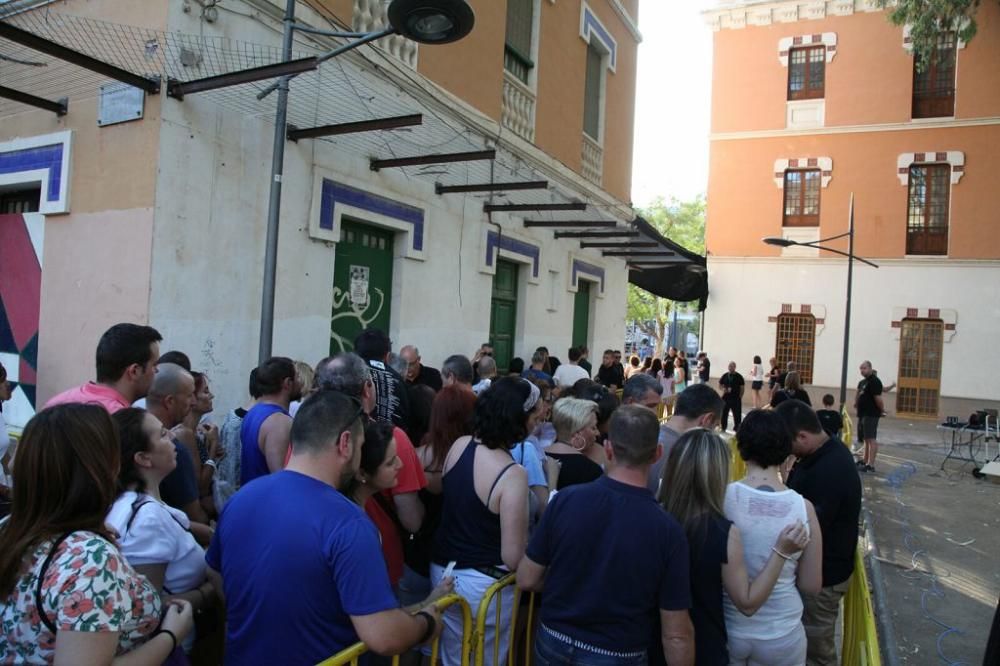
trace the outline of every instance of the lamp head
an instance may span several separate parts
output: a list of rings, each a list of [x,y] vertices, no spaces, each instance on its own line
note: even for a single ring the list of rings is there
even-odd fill
[[[472,30],[475,20],[474,12],[464,0],[392,0],[388,10],[388,18],[391,25],[401,35],[418,43],[439,44],[450,43],[463,38]]]
[[[781,247],[789,247],[800,244],[796,241],[780,237],[763,237],[762,242],[769,245]]]

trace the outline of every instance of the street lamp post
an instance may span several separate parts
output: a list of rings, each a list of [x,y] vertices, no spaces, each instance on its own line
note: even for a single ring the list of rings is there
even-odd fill
[[[849,230],[845,233],[814,241],[802,242],[780,237],[766,237],[761,240],[766,244],[781,247],[801,246],[815,248],[819,250],[830,252],[847,257],[847,276],[843,350],[839,401],[841,412],[845,409],[846,399],[852,298],[853,278],[853,264],[855,260],[878,269],[876,264],[854,254],[854,238],[855,226],[854,203],[854,194],[851,192],[849,210]],[[840,239],[848,237],[848,253],[820,244]]]
[[[474,13],[464,0],[392,0],[387,12],[390,27],[367,33],[329,31],[295,23],[295,0],[287,0],[283,24],[282,59],[287,62],[291,60],[294,31],[354,40],[317,58],[318,64],[354,48],[386,36],[398,34],[417,42],[429,44],[443,44],[463,39],[474,27]],[[275,89],[278,93],[274,133],[262,296],[258,362],[263,363],[272,353],[279,228],[285,144],[287,137],[287,118],[289,82],[294,75],[286,75],[257,95],[260,100]]]

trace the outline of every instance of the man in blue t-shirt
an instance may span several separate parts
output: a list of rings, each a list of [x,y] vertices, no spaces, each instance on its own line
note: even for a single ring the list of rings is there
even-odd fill
[[[391,589],[376,527],[361,509],[337,490],[358,471],[363,440],[362,409],[358,401],[335,391],[319,391],[303,403],[291,428],[292,456],[285,470],[255,480],[242,488],[226,504],[207,555],[210,578],[224,594],[227,615],[226,664],[314,664],[361,640],[378,654],[398,654],[439,634],[440,612],[430,605],[413,616],[401,610]]]
[[[541,625],[534,645],[539,663],[571,661],[583,651],[595,659],[610,656],[628,660],[646,656],[658,610],[661,624],[662,650],[669,666],[694,664],[694,632],[689,615],[690,599],[688,545],[681,525],[658,505],[646,486],[650,466],[659,456],[658,436],[659,426],[654,412],[637,405],[621,406],[612,416],[605,448],[609,461],[608,474],[594,482],[574,486],[559,492],[546,509],[517,570],[517,584],[524,590],[544,590],[540,613]]]

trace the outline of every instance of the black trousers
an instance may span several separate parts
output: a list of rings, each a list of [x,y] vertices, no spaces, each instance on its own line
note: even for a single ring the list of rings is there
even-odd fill
[[[734,424],[733,429],[734,431],[739,428],[742,420],[742,405],[740,400],[730,400],[724,399],[724,407],[722,413],[721,425],[724,431],[728,429],[729,414],[732,412]]]

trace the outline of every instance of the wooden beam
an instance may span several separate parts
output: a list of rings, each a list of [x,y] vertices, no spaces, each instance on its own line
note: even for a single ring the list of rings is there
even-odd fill
[[[485,183],[462,185],[445,185],[438,183],[435,187],[437,194],[454,193],[484,192],[546,189],[549,185],[548,181],[531,181],[496,183]]]
[[[385,130],[422,124],[422,115],[418,114],[408,115],[361,121],[340,123],[301,129],[290,125],[286,137],[293,142],[302,139],[362,132]]]
[[[619,249],[642,249],[657,248],[659,244],[651,241],[649,242],[589,242],[582,241],[580,244],[581,249],[596,248]]]
[[[468,152],[435,154],[391,159],[374,159],[370,161],[370,170],[377,171],[387,168],[394,168],[408,166],[487,160],[495,160],[496,150],[485,150]]]
[[[58,101],[54,101],[37,96],[4,86],[0,86],[0,98],[9,99],[27,105],[32,106],[53,112],[58,116],[62,116],[66,114],[68,109],[68,98],[62,98]]]
[[[635,259],[652,258],[660,258],[664,257],[675,256],[675,252],[669,251],[645,252],[640,252],[628,250],[603,251],[602,256],[618,256]]]
[[[553,203],[551,204],[484,204],[484,212],[497,212],[546,211],[581,211],[586,210],[587,204],[583,203]]]
[[[574,221],[551,221],[529,220],[523,220],[523,226],[527,228],[533,227],[548,228],[568,228],[607,227],[617,227],[616,221],[606,220]]]
[[[626,229],[618,231],[558,231],[554,232],[554,239],[569,238],[632,238],[641,236],[639,232]]]

